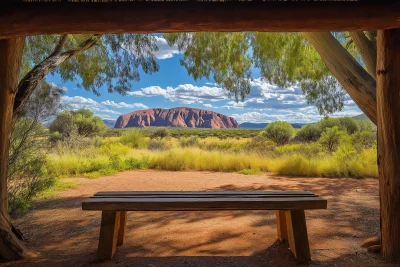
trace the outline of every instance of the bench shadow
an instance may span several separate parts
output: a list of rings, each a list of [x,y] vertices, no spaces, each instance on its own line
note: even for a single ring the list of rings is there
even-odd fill
[[[96,260],[96,253],[100,223],[100,211],[81,211],[81,203],[88,195],[42,200],[35,203],[31,212],[16,221],[16,225],[24,233],[29,246],[41,255],[35,259],[3,264],[1,266],[144,266],[148,267],[161,266],[193,267],[216,266],[298,266],[287,245],[276,241],[275,211],[227,211],[193,212],[128,212],[127,237],[125,244],[117,248],[114,261],[101,262]],[[211,190],[279,190],[310,191],[328,199],[328,210],[306,211],[311,251],[313,262],[301,266],[364,266],[368,265],[391,266],[384,263],[379,256],[367,253],[358,247],[358,242],[364,238],[374,235],[379,231],[379,206],[360,202],[348,195],[349,189],[357,186],[360,180],[330,179],[309,179],[276,177],[276,179],[291,179],[297,182],[287,186],[254,184],[245,187],[228,184],[213,188]],[[376,188],[371,187],[366,195],[372,199],[377,197]],[[337,244],[336,240],[346,240],[346,244]]]

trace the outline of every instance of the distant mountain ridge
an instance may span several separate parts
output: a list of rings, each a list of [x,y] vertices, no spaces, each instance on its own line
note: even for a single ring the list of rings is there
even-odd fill
[[[363,113],[352,117],[351,118],[355,120],[371,120],[365,115],[367,114]]]
[[[227,116],[216,112],[200,109],[184,107],[177,107],[169,109],[157,108],[137,111],[122,115],[116,121],[114,128],[139,127],[159,126],[172,127],[208,128],[216,129],[227,128],[239,128],[239,125],[233,117]]]
[[[116,120],[103,119],[103,121],[107,127],[108,128],[114,128],[114,127]]]

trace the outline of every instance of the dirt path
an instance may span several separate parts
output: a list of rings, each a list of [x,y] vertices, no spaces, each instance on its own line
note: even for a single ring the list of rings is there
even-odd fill
[[[1,266],[139,266],[153,267],[168,266],[174,267],[233,266],[296,266],[293,257],[287,247],[276,241],[275,211],[177,212],[128,212],[127,237],[124,246],[118,247],[114,261],[98,262],[95,260],[100,221],[100,212],[81,211],[81,201],[98,191],[111,190],[286,190],[305,190],[313,192],[328,199],[328,210],[306,211],[311,251],[313,260],[308,266],[386,266],[377,255],[372,254],[359,247],[359,243],[365,238],[377,234],[379,224],[378,181],[374,179],[357,180],[353,179],[303,178],[281,177],[266,175],[253,175],[249,176],[232,173],[149,171],[132,171],[94,179],[79,178],[81,186],[61,192],[56,198],[40,200],[26,216],[17,220],[16,224],[25,235],[31,248],[39,252],[39,256],[33,260],[10,263]]]

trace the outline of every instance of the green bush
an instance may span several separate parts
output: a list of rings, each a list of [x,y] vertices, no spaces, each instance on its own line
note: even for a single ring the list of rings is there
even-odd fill
[[[340,141],[340,140],[345,134],[345,132],[340,130],[338,126],[335,126],[331,128],[326,128],[324,132],[322,134],[319,140],[319,142],[325,150],[331,153],[335,151],[339,145]]]
[[[188,138],[182,137],[179,140],[179,142],[181,147],[194,147],[198,145],[199,141],[197,136],[192,136],[190,137],[186,137]]]
[[[170,143],[169,143],[163,140],[151,140],[147,148],[150,150],[167,150],[173,147],[172,146]]]
[[[162,139],[166,137],[170,136],[170,133],[168,129],[163,127],[162,128],[158,128],[152,133],[151,138],[155,138]]]
[[[265,136],[270,139],[276,143],[280,145],[283,145],[287,143],[293,138],[295,131],[291,124],[287,122],[280,121],[276,121],[269,124],[261,134],[261,135]]]
[[[131,130],[125,131],[119,139],[120,142],[125,145],[132,148],[143,148],[147,147],[148,143],[147,139],[146,138],[141,132],[139,129],[133,129]]]
[[[305,124],[299,131],[298,129],[297,135],[296,135],[299,141],[312,142],[313,142],[317,141],[320,137],[322,132],[320,128],[317,125],[313,124]]]

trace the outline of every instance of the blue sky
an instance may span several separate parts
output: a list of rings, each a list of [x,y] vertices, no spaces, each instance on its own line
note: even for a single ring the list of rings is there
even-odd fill
[[[260,78],[259,73],[254,69],[251,85],[251,92],[244,102],[236,103],[234,99],[229,98],[227,92],[210,80],[205,79],[197,81],[187,74],[187,70],[178,63],[182,55],[176,47],[169,47],[161,36],[157,36],[158,45],[160,50],[155,53],[160,68],[159,72],[149,75],[142,73],[140,81],[134,84],[129,93],[124,96],[117,93],[108,94],[106,89],[100,88],[101,96],[97,96],[91,92],[78,88],[75,82],[69,82],[63,83],[58,75],[46,77],[47,81],[51,82],[61,87],[65,88],[66,92],[61,101],[72,109],[89,108],[97,115],[105,119],[117,119],[119,115],[142,109],[153,108],[191,107],[210,110],[234,117],[239,122],[269,122],[279,120],[287,121],[293,123],[303,123],[319,121],[320,117],[315,106],[307,104],[302,94],[301,89],[296,87],[280,88]],[[353,116],[362,113],[351,99],[346,98],[345,108],[332,116]]]

